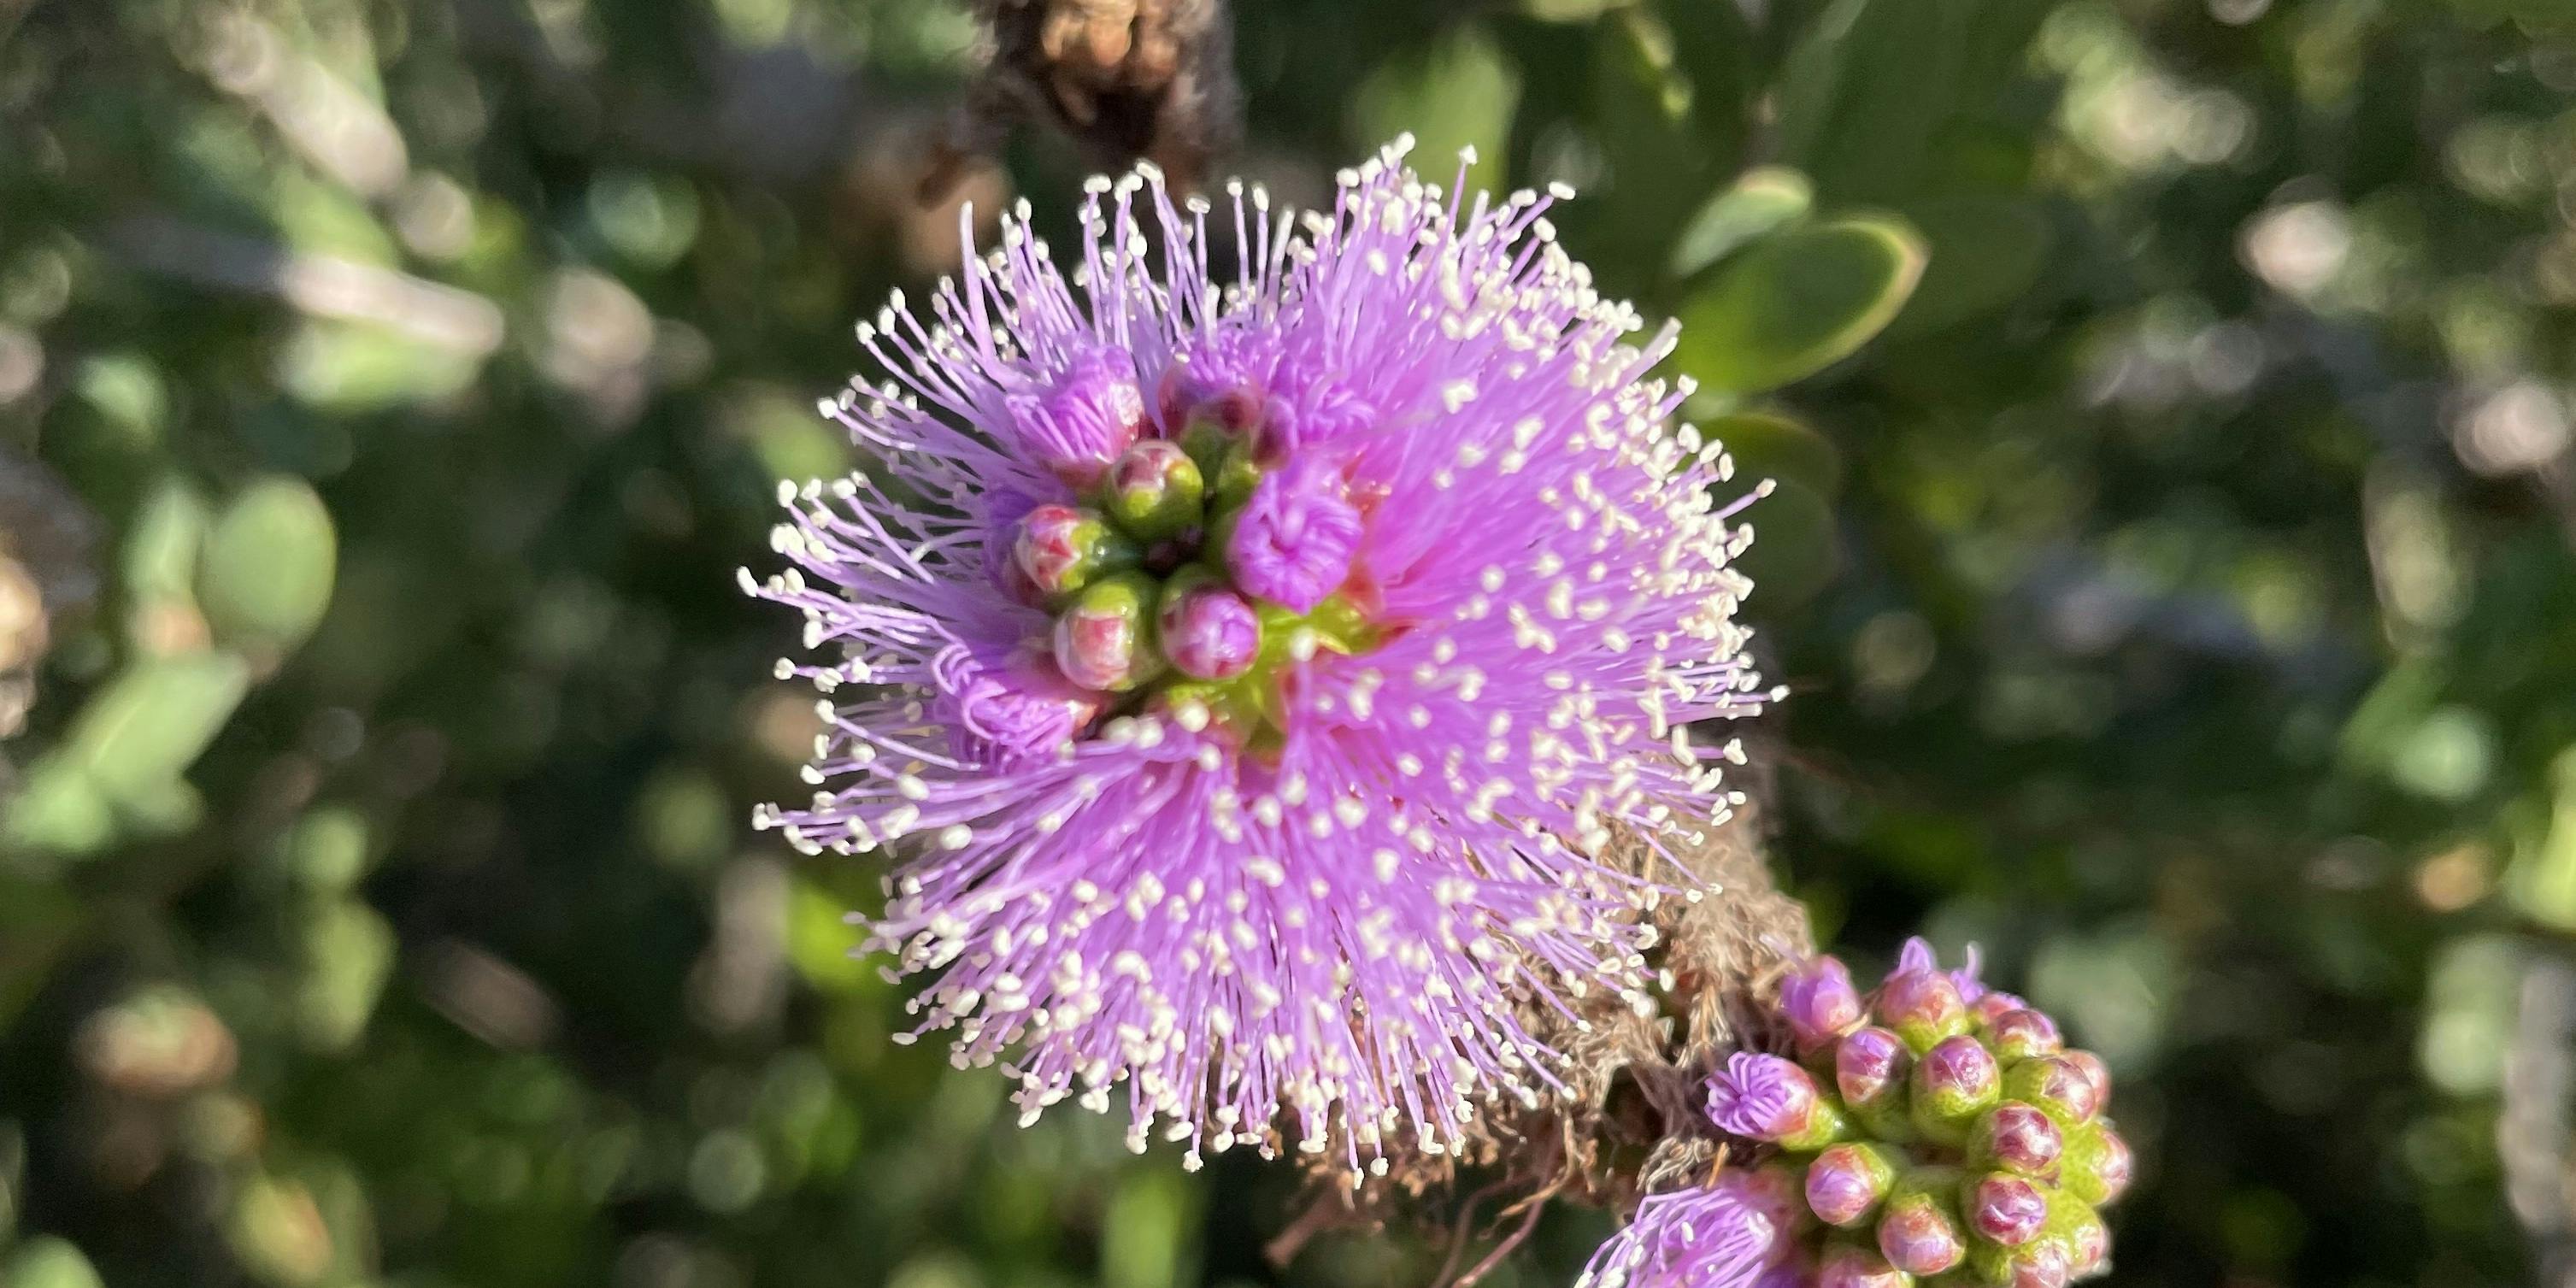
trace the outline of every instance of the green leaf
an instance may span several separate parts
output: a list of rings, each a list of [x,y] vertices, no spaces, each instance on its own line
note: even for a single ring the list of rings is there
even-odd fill
[[[1845,467],[1840,450],[1816,430],[1787,416],[1771,411],[1746,411],[1721,416],[1700,424],[1703,434],[1720,442],[1735,463],[1736,479],[1749,483],[1765,479],[1797,483],[1828,501],[1839,494]]]
[[[2032,201],[1998,196],[1966,196],[1916,203],[1907,212],[1930,246],[1930,260],[1915,295],[1891,330],[1906,334],[1926,333],[1988,314],[2022,297],[2040,277],[2054,242],[2054,229],[2044,208]]]
[[[136,513],[123,543],[122,568],[125,583],[138,611],[169,604],[189,605],[192,576],[209,521],[206,505],[189,486],[174,477],[165,477],[154,487]]]
[[[12,1288],[102,1288],[102,1281],[86,1257],[71,1243],[55,1237],[40,1237],[26,1241],[7,1259],[0,1283]]]
[[[225,643],[258,650],[285,651],[300,643],[320,620],[331,596],[336,566],[336,539],[332,519],[318,497],[300,480],[277,476],[254,484],[233,500],[208,535],[197,567],[197,596],[213,630]]]
[[[1752,503],[1740,517],[1754,528],[1755,539],[1735,564],[1755,583],[1747,607],[1757,616],[1771,617],[1806,603],[1832,579],[1841,560],[1831,504],[1816,491],[1797,481],[1773,480],[1773,491]],[[1755,487],[1753,481],[1742,476],[1719,490],[1723,499]]]
[[[1632,247],[1645,252],[1631,257],[1639,269],[1652,272],[1652,248],[1668,243],[1699,197],[1722,180],[1734,154],[1723,138],[1713,137],[1692,112],[1699,88],[1676,70],[1672,32],[1643,10],[1630,9],[1606,18],[1597,29],[1590,72],[1592,90],[1587,120],[1606,165],[1608,188],[1585,206],[1581,230],[1590,242],[1609,248]],[[1615,270],[1616,255],[1608,264],[1594,263],[1595,271]]]
[[[1784,167],[1766,166],[1749,170],[1704,205],[1678,236],[1668,264],[1671,275],[1684,278],[1710,266],[1748,243],[1806,215],[1812,205],[1812,187],[1804,175]]]
[[[91,855],[114,839],[116,821],[113,809],[79,764],[55,754],[36,760],[8,802],[5,821],[0,823],[0,842],[10,849],[49,855]]]
[[[1479,160],[1467,170],[1469,187],[1500,188],[1506,147],[1520,91],[1517,74],[1482,28],[1467,24],[1454,30],[1421,57],[1389,59],[1359,90],[1354,100],[1352,125],[1361,147],[1372,149],[1408,130],[1417,138],[1413,163],[1434,181],[1447,182],[1449,163],[1462,147],[1475,147]]]
[[[362,903],[350,900],[324,903],[309,912],[299,930],[303,968],[295,990],[294,1007],[298,1033],[306,1050],[332,1054],[349,1049],[363,1035],[392,969],[395,951],[394,935],[381,916]]]
[[[281,357],[282,384],[298,401],[323,413],[366,414],[451,397],[472,384],[481,373],[482,355],[467,349],[427,342],[377,325],[314,321],[299,327]]]
[[[1783,66],[1776,118],[1776,156],[1808,173],[1828,201],[1907,205],[1959,178],[1958,166],[1976,163],[1976,151],[1956,146],[1962,131],[1974,132],[1981,123],[2010,118],[2009,88],[2025,75],[2023,51],[2048,7],[2046,0],[1953,0],[1933,5],[1906,0],[1834,0],[1803,31]]]
[[[1924,267],[1925,249],[1912,228],[1894,217],[1854,217],[1802,228],[1765,240],[1730,262],[1682,308],[1683,331],[1677,355],[1680,368],[1714,391],[1740,394],[1776,388],[1811,374],[1857,350],[1892,319],[1908,298]]]
[[[247,689],[249,667],[237,655],[210,652],[144,660],[131,666],[83,708],[64,747],[65,756],[109,803],[120,806],[154,804],[168,796],[166,788],[196,760],[230,717]]]

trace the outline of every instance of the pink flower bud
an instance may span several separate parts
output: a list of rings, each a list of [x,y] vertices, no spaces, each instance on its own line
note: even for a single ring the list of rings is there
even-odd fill
[[[1846,1142],[1824,1150],[1808,1167],[1804,1187],[1808,1208],[1827,1225],[1846,1227],[1863,1222],[1889,1193],[1896,1179],[1896,1168],[1882,1151],[1871,1145]]]
[[[1966,1198],[1968,1227],[1977,1235],[2000,1245],[2014,1246],[2029,1242],[2039,1234],[2049,1214],[2046,1198],[2029,1179],[1996,1172],[1973,1181]]]
[[[1186,570],[1166,586],[1158,613],[1160,644],[1173,666],[1185,675],[1202,680],[1228,680],[1249,670],[1258,657],[1262,631],[1257,613],[1248,602],[1211,576],[1192,577]]]
[[[1151,579],[1139,573],[1121,573],[1087,585],[1057,620],[1053,640],[1054,657],[1067,679],[1086,689],[1117,692],[1137,688],[1160,672],[1163,662],[1152,646],[1152,603],[1158,589]]]
[[[2107,1107],[2111,1096],[2112,1080],[2108,1068],[2098,1055],[2086,1050],[2070,1049],[2061,1053],[2061,1057],[2076,1067],[2092,1085],[2095,1093],[2094,1102],[2097,1111]]]
[[[1133,546],[1096,512],[1072,506],[1052,503],[1035,506],[1019,520],[1013,553],[1020,570],[1041,595],[1057,600],[1073,594],[1106,574],[1134,566],[1137,556]]]
[[[1891,1266],[1879,1253],[1863,1247],[1838,1244],[1828,1248],[1821,1260],[1816,1273],[1815,1288],[1911,1288],[1913,1277]]]
[[[1956,983],[1948,976],[1934,970],[1901,970],[1885,980],[1874,1001],[1879,1022],[1898,1033],[1915,1051],[1924,1051],[1945,1038],[1965,1033],[1969,1026],[1965,1002]]]
[[[1998,1105],[1984,1117],[1972,1146],[1972,1159],[2024,1176],[2046,1179],[2055,1173],[2064,1150],[2064,1137],[2055,1122],[2040,1108],[2020,1101],[2007,1101]]]
[[[1913,1072],[1911,1108],[1915,1124],[1936,1142],[1955,1146],[1967,1143],[1974,1117],[1997,1102],[2004,1078],[1992,1054],[1974,1037],[1962,1034],[1941,1041],[1925,1053]]]
[[[2098,1206],[2113,1202],[2124,1193],[2133,1176],[2134,1158],[2124,1138],[2105,1121],[2097,1121],[2078,1128],[2069,1138],[2062,1176],[2068,1192],[2088,1204]]]
[[[1144,439],[1127,448],[1110,471],[1105,490],[1108,513],[1130,537],[1147,544],[1183,536],[1202,524],[1205,485],[1200,466],[1177,444],[1165,439]]]
[[[1968,1002],[1970,1018],[1977,1025],[1989,1024],[2004,1014],[2015,1010],[2030,1009],[2024,1000],[2014,995],[1997,991],[1987,991],[1973,996]]]
[[[1892,1093],[1901,1089],[1913,1057],[1903,1040],[1891,1030],[1869,1026],[1846,1034],[1836,1046],[1835,1069],[1837,1088],[1846,1103],[1855,1106],[1878,1103]]]
[[[2066,1242],[2054,1237],[2042,1237],[2012,1248],[2000,1258],[2000,1283],[2003,1288],[2064,1288],[2074,1276],[2072,1268],[2073,1256]]]
[[[2095,1083],[2076,1064],[2060,1056],[2041,1056],[2016,1062],[2005,1080],[2005,1096],[2034,1104],[2067,1125],[2091,1120],[2100,1107]]]
[[[1820,1092],[1806,1071],[1782,1057],[1761,1053],[1737,1052],[1708,1079],[1707,1115],[1721,1130],[1753,1140],[1782,1144],[1807,1135],[1822,1106]]]
[[[1032,459],[1078,490],[1093,487],[1145,426],[1145,407],[1131,357],[1123,350],[1103,347],[1078,356],[1043,394],[1013,396],[1007,402],[1021,449]]]
[[[1792,1164],[1777,1161],[1760,1167],[1727,1167],[1710,1186],[1713,1191],[1730,1196],[1766,1219],[1775,1231],[1792,1232],[1799,1223],[1803,1207],[1798,1169]]]
[[[1833,956],[1818,956],[1791,969],[1781,984],[1780,1008],[1790,1024],[1801,1052],[1816,1051],[1859,1025],[1864,1017],[1862,1002],[1845,965]]]
[[[1919,1277],[1940,1274],[1958,1265],[1968,1251],[1958,1225],[1940,1201],[1927,1191],[1915,1190],[1890,1199],[1876,1229],[1880,1252],[1894,1268]]]
[[[1035,586],[1017,560],[1016,549],[1023,519],[1036,504],[1033,499],[1018,491],[1002,490],[992,494],[984,516],[984,533],[981,547],[985,568],[993,584],[1014,602],[1034,607],[1042,605],[1046,597]]]
[[[1984,1023],[1988,1044],[2000,1060],[2008,1062],[2040,1055],[2056,1054],[2064,1047],[2062,1037],[2054,1022],[2041,1012],[2025,1008],[2007,1009]]]
[[[2107,1227],[2098,1214],[2087,1206],[2077,1210],[2067,1223],[2065,1238],[2070,1251],[2070,1279],[2089,1277],[2104,1267],[2108,1260],[2111,1242]]]

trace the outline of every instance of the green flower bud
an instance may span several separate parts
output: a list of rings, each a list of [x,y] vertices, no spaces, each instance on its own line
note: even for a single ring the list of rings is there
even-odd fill
[[[1956,1168],[1926,1167],[1904,1174],[1882,1209],[1876,1232],[1880,1252],[1895,1269],[1919,1276],[1939,1275],[1962,1263],[1968,1250],[1956,1197],[1961,1177]]]
[[[2100,1107],[2095,1083],[2081,1067],[2061,1056],[2040,1056],[2016,1062],[2004,1076],[2004,1097],[2034,1104],[2059,1122],[2062,1127],[2091,1120]]]
[[[1176,444],[1164,439],[1146,439],[1129,446],[1109,471],[1105,485],[1105,504],[1110,517],[1133,539],[1148,544],[1178,537],[1202,524],[1205,487],[1200,467]]]
[[[1018,522],[1012,556],[1031,584],[1052,602],[1061,603],[1101,577],[1135,567],[1141,553],[1097,511],[1059,504],[1037,505]]]
[[[1997,1103],[2005,1080],[1992,1054],[1976,1038],[1962,1033],[1935,1044],[1917,1063],[1912,1074],[1911,1118],[1917,1129],[1933,1142],[1955,1148],[1968,1144],[1979,1116]]]
[[[2126,1142],[2105,1119],[2081,1124],[2068,1133],[2061,1177],[2066,1191],[2086,1204],[2099,1206],[2116,1200],[2130,1183],[2134,1161]]]
[[[1162,673],[1165,664],[1155,647],[1153,618],[1160,587],[1143,573],[1118,573],[1086,585],[1057,619],[1052,643],[1058,667],[1070,681],[1084,688],[1119,693],[1140,687]]]

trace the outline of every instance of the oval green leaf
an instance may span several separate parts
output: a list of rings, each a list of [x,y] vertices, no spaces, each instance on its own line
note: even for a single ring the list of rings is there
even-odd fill
[[[1749,170],[1700,208],[1677,238],[1667,267],[1674,277],[1686,277],[1708,267],[1748,243],[1806,215],[1812,203],[1812,186],[1804,175],[1787,167],[1763,166]]]
[[[301,642],[320,620],[332,594],[336,565],[336,537],[331,519],[321,500],[300,480],[280,477],[256,482],[233,501],[210,531],[199,561],[197,597],[210,625],[226,643],[283,652]]]
[[[1743,394],[1776,388],[1810,375],[1857,350],[1895,317],[1919,280],[1927,257],[1921,238],[1910,226],[1890,215],[1847,218],[1789,231],[1744,250],[1684,306],[1677,358],[1680,368],[1716,392]]]

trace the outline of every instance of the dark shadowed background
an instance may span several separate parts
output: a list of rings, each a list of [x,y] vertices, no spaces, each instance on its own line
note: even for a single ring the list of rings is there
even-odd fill
[[[1439,1252],[1419,1237],[1331,1238],[1272,1268],[1294,1178],[1237,1154],[1186,1177],[1170,1149],[1131,1159],[1115,1124],[1070,1111],[1016,1130],[999,1076],[889,1043],[902,998],[846,950],[842,913],[875,897],[872,863],[798,858],[745,826],[753,802],[798,793],[813,696],[769,679],[798,623],[740,597],[734,567],[766,564],[773,480],[844,470],[849,450],[811,411],[857,364],[850,323],[957,255],[956,201],[1028,199],[1061,240],[1087,156],[1061,134],[1023,128],[992,162],[941,155],[972,71],[973,23],[955,0],[0,0],[0,735],[0,1062],[0,1279],[11,1288],[147,1285],[1031,1288],[1426,1284]],[[2114,1064],[2143,1182],[2117,1214],[2118,1284],[2440,1286],[2570,1282],[2576,1021],[2576,19],[2559,0],[1543,0],[1488,4],[1243,0],[1233,34],[1247,126],[1235,168],[1300,201],[1401,128],[1435,161],[1472,142],[1486,183],[1574,182],[1562,238],[1607,287],[1695,325],[1683,357],[1748,470],[1782,482],[1756,509],[1754,617],[1794,698],[1772,718],[1782,870],[1829,939],[1874,963],[1917,926],[2051,1008]],[[1930,252],[1920,286],[1884,333],[1838,362],[1835,326],[1762,248],[1840,220]],[[1567,1210],[1504,1273],[1515,1288],[1567,1284],[1608,1218]]]

